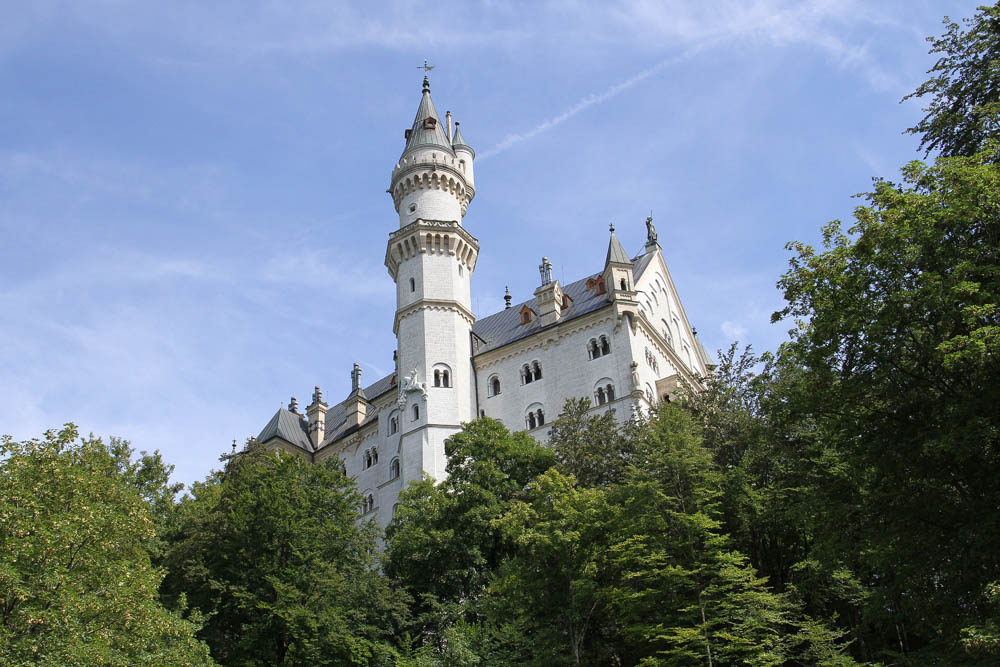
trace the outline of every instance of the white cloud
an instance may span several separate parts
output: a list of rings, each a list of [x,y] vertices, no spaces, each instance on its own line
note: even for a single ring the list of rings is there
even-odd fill
[[[739,324],[728,320],[726,320],[721,323],[720,328],[725,337],[731,340],[742,340],[748,332],[747,328]]]

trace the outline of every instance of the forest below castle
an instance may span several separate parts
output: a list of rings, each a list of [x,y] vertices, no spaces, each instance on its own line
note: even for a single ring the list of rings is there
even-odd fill
[[[902,166],[900,180],[876,179],[846,227],[835,221],[824,228],[821,250],[793,241],[788,271],[777,280],[786,304],[771,319],[791,330],[779,349],[761,353],[733,344],[700,389],[621,424],[583,399],[566,403],[545,446],[486,417],[468,424],[448,442],[448,479],[410,484],[386,532],[359,518],[363,499],[335,461],[317,465],[254,445],[223,458],[219,470],[183,493],[159,453],[135,453],[126,440],[81,438],[73,424],[30,441],[0,441],[0,663],[66,665],[675,665],[997,665],[1000,661],[1000,14],[999,2],[929,40],[938,62],[912,96],[926,102],[925,117],[908,132],[920,138],[925,159]]]

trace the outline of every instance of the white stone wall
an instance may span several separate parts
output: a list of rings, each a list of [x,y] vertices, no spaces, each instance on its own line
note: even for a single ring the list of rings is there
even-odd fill
[[[542,404],[546,424],[529,431],[537,439],[545,441],[551,423],[558,417],[567,399],[587,397],[596,406],[594,392],[597,381],[608,377],[614,385],[616,398],[613,403],[595,409],[606,410],[614,407],[617,420],[626,421],[632,414],[630,361],[632,353],[628,326],[623,324],[616,332],[610,308],[567,321],[531,338],[484,354],[475,359],[480,409],[485,415],[499,420],[511,431],[526,430],[525,415],[531,405]],[[588,341],[606,335],[611,342],[611,353],[591,360],[587,350]],[[520,381],[523,364],[538,361],[542,365],[543,379],[524,384]],[[501,380],[501,394],[490,396],[489,381],[496,374]]]

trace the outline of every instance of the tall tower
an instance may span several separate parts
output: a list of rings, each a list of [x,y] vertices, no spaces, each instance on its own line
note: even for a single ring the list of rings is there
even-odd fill
[[[441,480],[445,473],[444,440],[458,430],[462,422],[474,419],[470,331],[475,318],[471,310],[470,281],[478,254],[478,241],[461,226],[464,214],[475,193],[473,173],[474,150],[464,142],[457,123],[452,131],[450,112],[443,124],[431,99],[429,83],[425,75],[420,103],[412,127],[405,131],[405,149],[393,170],[389,190],[399,217],[399,229],[390,233],[384,262],[397,287],[397,306],[393,328],[397,338],[398,365],[400,453],[403,479],[419,479],[424,471]]]

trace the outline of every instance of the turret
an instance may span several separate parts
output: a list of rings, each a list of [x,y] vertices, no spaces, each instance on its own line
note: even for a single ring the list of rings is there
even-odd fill
[[[537,313],[542,327],[555,323],[560,318],[564,304],[564,296],[558,280],[553,280],[552,275],[553,266],[547,257],[543,257],[539,269],[541,277],[541,285],[535,291]]]
[[[454,136],[450,136],[450,129],[447,122],[442,122],[431,98],[429,82],[425,75],[420,103],[412,126],[404,132],[405,144],[404,150],[393,170],[389,191],[400,219],[400,227],[404,227],[418,219],[461,222],[468,206],[475,194],[472,176],[472,163],[475,153],[464,141],[456,123]]]
[[[607,297],[615,306],[616,328],[621,324],[623,318],[627,316],[630,326],[634,328],[638,317],[638,305],[633,280],[633,264],[614,233],[614,226],[611,224],[609,244],[603,276],[608,290]]]

